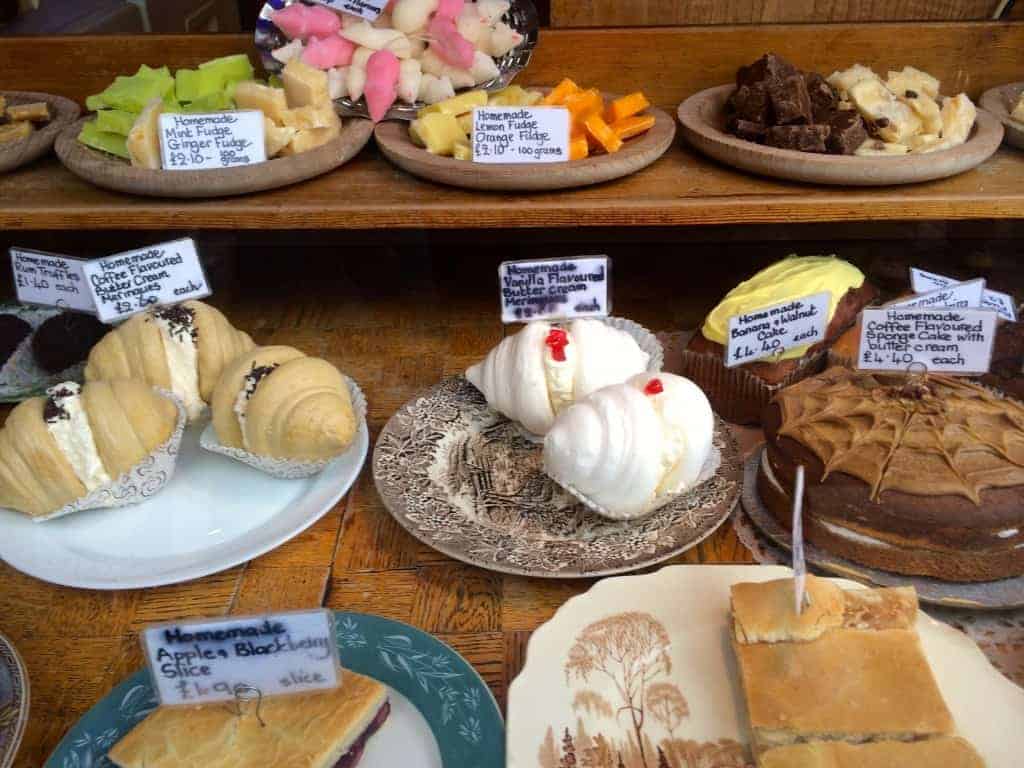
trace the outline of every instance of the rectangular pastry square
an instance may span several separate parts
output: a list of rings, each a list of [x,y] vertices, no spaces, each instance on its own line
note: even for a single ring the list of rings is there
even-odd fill
[[[892,629],[888,630],[841,630],[827,632],[811,643],[734,644],[746,697],[750,722],[757,749],[812,740],[844,740],[854,742],[887,740],[902,741],[952,734],[954,724],[914,631]]]
[[[984,768],[984,762],[968,741],[958,737],[944,738],[906,743],[900,742],[885,742],[862,744],[849,744],[842,742],[818,742],[779,747],[767,751],[761,755],[760,768]]]

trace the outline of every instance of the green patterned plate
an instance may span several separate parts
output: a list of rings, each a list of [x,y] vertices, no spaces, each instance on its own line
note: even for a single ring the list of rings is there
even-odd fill
[[[403,623],[364,614],[336,612],[337,640],[341,661],[346,668],[374,678],[391,687],[393,712],[380,732],[370,740],[358,768],[489,768],[505,768],[505,728],[498,706],[485,683],[467,661],[440,640]],[[45,768],[113,768],[106,755],[113,745],[157,706],[147,670],[142,670],[115,688],[70,730],[47,761]]]

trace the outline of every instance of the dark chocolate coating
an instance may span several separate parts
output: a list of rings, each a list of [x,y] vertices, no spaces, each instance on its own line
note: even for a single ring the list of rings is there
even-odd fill
[[[94,345],[110,329],[93,316],[75,312],[63,312],[47,320],[37,329],[32,341],[32,351],[37,363],[48,373],[58,373],[76,364],[85,360]]]
[[[31,325],[23,319],[11,314],[0,314],[0,365],[5,364],[24,339],[31,333],[32,329]]]

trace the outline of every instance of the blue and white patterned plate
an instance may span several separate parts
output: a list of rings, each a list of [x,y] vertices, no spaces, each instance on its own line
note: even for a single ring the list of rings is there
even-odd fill
[[[0,634],[0,768],[9,768],[13,763],[28,720],[29,708],[29,685],[27,672],[22,661],[13,646],[4,636]]]
[[[378,734],[371,739],[358,768],[441,768],[505,768],[505,730],[500,711],[489,689],[470,664],[454,650],[429,634],[400,622],[364,614],[336,612],[337,640],[342,666],[380,681],[402,696],[392,696],[392,715]],[[157,706],[148,671],[141,670],[112,690],[67,733],[43,768],[113,768],[106,755],[110,748]]]

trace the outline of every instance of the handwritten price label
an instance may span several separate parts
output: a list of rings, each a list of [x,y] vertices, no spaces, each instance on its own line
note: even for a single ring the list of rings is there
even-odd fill
[[[263,113],[257,110],[238,111],[204,114],[161,114],[160,119],[160,136],[162,165],[165,170],[200,170],[241,166],[264,162],[266,158]]]
[[[13,247],[9,249],[16,293],[19,301],[25,303],[59,307],[86,312],[95,313],[96,309],[83,272],[83,261],[61,255]]]
[[[915,364],[924,365],[929,373],[985,373],[989,369],[997,315],[994,311],[974,309],[931,309],[892,306],[884,308],[863,310],[858,367],[867,370],[907,371]]]
[[[543,319],[565,319],[577,317],[607,316],[610,310],[610,258],[606,256],[589,256],[570,259],[548,259],[532,261],[508,261],[499,265],[499,277],[503,323],[517,323]]]
[[[147,627],[142,634],[143,647],[161,704],[165,706],[201,704],[234,700],[240,686],[256,688],[262,696],[302,693],[333,688],[339,685],[337,644],[335,639],[333,614],[325,610],[273,614],[266,616],[180,622]]]
[[[567,162],[569,158],[569,112],[563,107],[478,107],[473,110],[473,162],[491,164],[514,164]]]
[[[915,293],[925,293],[960,285],[966,285],[977,281],[961,282],[945,276],[916,268],[910,268],[911,284]],[[981,295],[980,304],[976,303],[972,306],[996,311],[1003,319],[1013,322],[1017,317],[1015,300],[1008,294],[983,287]]]
[[[337,11],[361,17],[368,21],[373,22],[381,15],[388,4],[388,0],[314,0],[320,4]]]
[[[791,301],[769,306],[747,313],[730,317],[729,322],[725,361],[726,367],[733,367],[757,360],[778,356],[789,349],[812,345],[824,339],[829,317],[831,294],[827,291]]]

